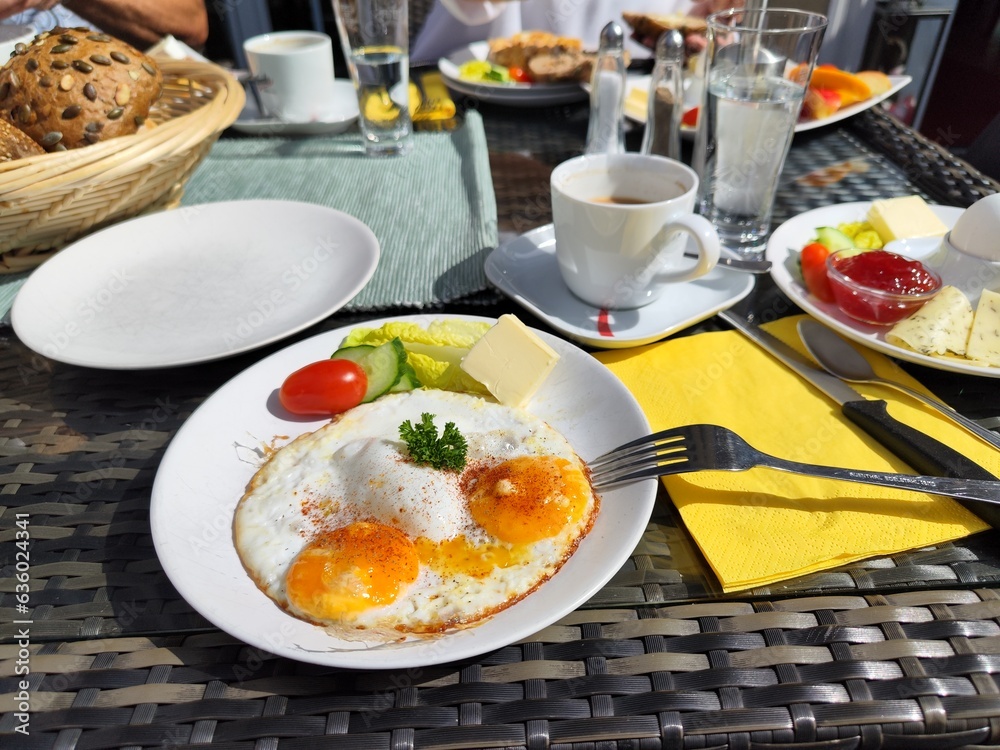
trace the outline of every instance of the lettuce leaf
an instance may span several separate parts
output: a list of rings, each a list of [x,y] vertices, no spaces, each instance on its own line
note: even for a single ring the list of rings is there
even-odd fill
[[[489,322],[454,319],[434,320],[426,329],[414,323],[394,321],[377,328],[361,327],[353,329],[343,341],[340,346],[379,345],[398,337],[407,351],[408,362],[415,370],[420,381],[424,386],[437,389],[488,394],[484,386],[461,370],[459,365],[469,350],[492,326]]]

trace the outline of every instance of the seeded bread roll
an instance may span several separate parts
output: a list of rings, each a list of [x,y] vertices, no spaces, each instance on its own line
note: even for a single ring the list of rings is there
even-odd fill
[[[18,45],[10,60],[0,70],[0,117],[17,127],[49,152],[77,148],[118,136],[135,133],[144,123],[152,105],[161,94],[162,76],[154,60],[124,42],[86,28],[57,28],[40,34],[28,45]]]
[[[0,162],[12,161],[29,156],[45,153],[43,149],[23,132],[6,121],[0,118]]]

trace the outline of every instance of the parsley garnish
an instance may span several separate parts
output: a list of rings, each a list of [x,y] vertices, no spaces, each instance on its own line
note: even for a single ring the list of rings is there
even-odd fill
[[[408,419],[399,426],[400,437],[406,443],[410,456],[415,463],[428,464],[437,469],[460,471],[464,468],[466,460],[467,443],[452,421],[445,424],[443,435],[439,438],[437,428],[433,422],[433,414],[422,413],[420,422],[414,427]]]

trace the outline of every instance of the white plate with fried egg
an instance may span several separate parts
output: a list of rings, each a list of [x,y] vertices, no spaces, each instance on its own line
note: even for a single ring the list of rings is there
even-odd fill
[[[955,356],[932,356],[887,342],[885,336],[890,327],[869,325],[850,318],[836,304],[821,301],[807,291],[798,268],[798,255],[804,246],[815,239],[817,228],[865,220],[872,202],[852,202],[813,209],[790,219],[775,229],[768,241],[765,257],[772,262],[771,276],[777,285],[799,307],[851,340],[887,355],[931,368],[958,373],[1000,378],[1000,369]],[[938,243],[921,244],[923,255],[914,251],[906,254],[933,267],[941,273],[946,283],[961,289],[972,302],[974,308],[986,280],[982,274],[986,264],[968,264],[947,256],[948,250]],[[932,211],[950,230],[963,212],[962,208],[930,204]],[[996,271],[991,269],[989,281],[995,288]]]
[[[213,394],[182,426],[162,460],[152,491],[151,524],[156,550],[167,576],[191,606],[221,629],[251,645],[288,658],[330,666],[371,669],[415,667],[470,658],[524,639],[581,606],[622,567],[639,541],[652,511],[658,483],[648,480],[601,492],[599,511],[590,529],[560,570],[517,602],[472,626],[385,643],[334,631],[293,616],[267,596],[244,567],[234,539],[233,526],[237,506],[271,449],[280,448],[329,422],[325,419],[293,419],[277,406],[276,390],[288,374],[306,364],[329,357],[350,330],[346,328],[321,334],[279,351],[243,372]],[[581,459],[589,460],[621,443],[649,433],[648,422],[630,392],[604,366],[576,346],[544,333],[538,333],[561,355],[558,364],[524,409],[559,433]],[[375,408],[365,419],[386,421],[389,430],[396,430],[398,414]],[[433,316],[392,318],[427,325]],[[271,521],[254,521],[250,514],[243,521],[264,529]],[[471,424],[482,418],[477,414],[455,415]],[[372,321],[364,326],[378,326],[387,321]],[[368,423],[364,429],[382,429]]]

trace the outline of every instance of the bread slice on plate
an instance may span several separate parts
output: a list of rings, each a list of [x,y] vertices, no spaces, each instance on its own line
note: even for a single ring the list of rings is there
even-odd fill
[[[704,18],[677,13],[673,14],[652,14],[623,11],[622,16],[626,23],[632,28],[634,35],[637,39],[651,40],[653,46],[663,32],[676,29],[684,35],[706,32],[707,24]]]

